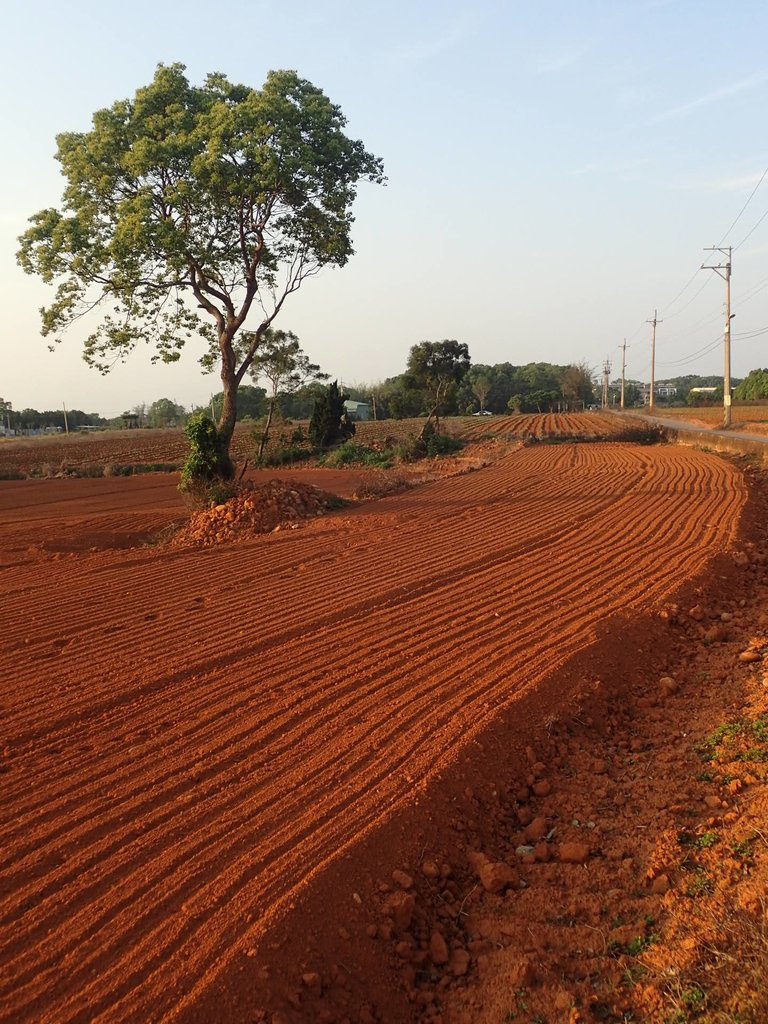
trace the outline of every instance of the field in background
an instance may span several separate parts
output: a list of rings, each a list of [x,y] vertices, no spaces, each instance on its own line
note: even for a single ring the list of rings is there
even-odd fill
[[[121,467],[140,467],[146,471],[170,471],[181,467],[186,457],[188,444],[181,428],[116,431],[9,439],[0,443],[0,480],[15,477],[68,475],[119,475]],[[597,413],[448,418],[441,421],[441,431],[470,440],[484,438],[557,438],[582,437],[590,439],[616,437],[626,428],[626,423],[613,416]],[[356,440],[364,445],[380,444],[393,445],[420,434],[425,422],[423,418],[404,420],[367,421],[357,424]],[[247,458],[253,461],[256,446],[252,436],[252,424],[238,424],[231,449],[233,456],[239,464]],[[267,453],[289,444],[292,433],[300,428],[306,433],[307,421],[297,421],[273,428]]]

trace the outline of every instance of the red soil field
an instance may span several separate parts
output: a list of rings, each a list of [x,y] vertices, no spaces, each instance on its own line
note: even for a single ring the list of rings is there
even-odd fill
[[[716,406],[682,408],[657,406],[654,414],[660,418],[682,420],[701,428],[722,429],[724,411],[722,405]],[[732,429],[752,433],[765,434],[768,429],[768,404],[744,405],[735,404],[731,408]],[[648,412],[647,408],[639,413]]]
[[[112,431],[65,435],[25,437],[0,441],[0,480],[12,473],[50,477],[70,467],[81,472],[87,467],[93,467],[96,476],[103,475],[98,466],[125,466],[182,465],[188,453],[188,443],[181,428]],[[357,424],[357,439],[365,444],[386,438],[399,440],[418,434],[424,425],[424,419],[373,421]],[[231,447],[232,456],[240,464],[247,458],[253,463],[256,447],[252,436],[253,424],[240,423],[236,428]],[[306,432],[308,421],[274,426],[271,432],[268,451],[284,444],[283,435],[289,436],[299,426]],[[451,432],[459,431],[464,420],[453,419],[448,421],[445,429]]]
[[[53,476],[69,467],[80,471],[93,466],[96,477],[102,475],[100,466],[125,466],[182,465],[188,452],[188,444],[181,428],[169,429],[130,430],[95,433],[19,438],[0,442],[0,479],[10,474]],[[491,436],[525,438],[532,434],[537,437],[591,437],[614,436],[627,426],[617,418],[598,413],[583,414],[555,414],[443,419],[440,430],[469,439]],[[397,442],[419,434],[426,422],[423,418],[400,420],[366,421],[357,424],[356,440],[363,444],[387,441]],[[232,444],[232,455],[240,464],[247,458],[253,460],[255,449],[251,425],[244,423],[237,425]],[[273,429],[269,444],[274,449],[281,444],[281,434],[289,435],[299,425],[306,431],[308,422],[296,423]]]
[[[207,549],[134,548],[91,551],[93,534],[144,532],[150,520],[162,527],[180,514],[168,479],[27,482],[0,485],[4,530],[0,694],[3,715],[0,820],[0,1022],[258,1021],[415,1019],[383,947],[366,952],[366,911],[380,878],[434,840],[442,825],[436,810],[452,798],[452,767],[506,715],[524,746],[528,729],[557,709],[558,685],[541,685],[622,613],[652,613],[682,584],[700,574],[734,539],[747,492],[739,470],[707,453],[668,447],[647,448],[598,444],[521,448],[489,467],[311,522],[303,529]],[[324,936],[353,940],[341,967],[324,962]],[[45,537],[69,537],[69,553],[46,550]],[[398,828],[409,816],[421,822],[418,838]],[[338,1010],[358,996],[357,1011]]]
[[[461,436],[468,438],[477,438],[489,435],[514,437],[523,439],[532,435],[537,438],[580,437],[589,438],[614,437],[630,425],[609,414],[592,412],[590,413],[564,413],[530,414],[473,418],[470,424],[462,431]]]

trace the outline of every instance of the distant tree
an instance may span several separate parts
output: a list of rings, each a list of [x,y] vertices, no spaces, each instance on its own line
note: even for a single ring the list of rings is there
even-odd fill
[[[733,395],[734,399],[741,401],[751,401],[768,398],[768,369],[753,369],[747,376],[734,390]]]
[[[252,364],[250,372],[253,379],[264,378],[268,383],[270,388],[267,415],[260,441],[257,456],[258,464],[262,462],[278,398],[281,394],[291,394],[310,383],[327,380],[329,375],[321,372],[319,366],[311,362],[300,346],[298,338],[293,332],[269,329],[265,334],[263,344]]]
[[[284,418],[291,419],[309,420],[314,409],[316,400],[326,393],[326,388],[321,382],[315,382],[300,387],[294,392],[282,394],[279,399],[278,406]]]
[[[230,477],[235,471],[228,453],[237,415],[237,391],[267,331],[289,295],[326,265],[344,266],[351,255],[351,208],[360,180],[383,182],[381,161],[344,134],[345,117],[322,91],[292,71],[271,71],[260,90],[232,83],[222,74],[210,74],[201,88],[189,84],[181,64],[158,67],[153,81],[130,98],[96,113],[90,132],[59,134],[57,158],[67,182],[62,210],[44,209],[31,217],[31,226],[20,238],[19,262],[24,270],[58,286],[54,299],[42,315],[43,334],[58,340],[61,332],[85,314],[100,311],[101,321],[85,342],[85,360],[105,373],[142,340],[156,347],[155,359],[173,363],[195,332],[208,343],[207,364],[219,364],[224,400],[216,429],[219,477]],[[245,346],[237,346],[238,335],[252,313],[257,323]]]
[[[428,407],[428,416],[424,431],[429,428],[434,418],[436,422],[436,431],[439,432],[439,419],[443,404],[451,389],[456,387],[467,373],[471,364],[467,345],[454,340],[446,340],[438,342],[422,342],[412,347],[409,354],[406,374],[410,382],[423,392]]]
[[[480,375],[472,382],[472,392],[479,404],[479,410],[481,413],[485,411],[485,405],[490,389],[490,382],[487,377]]]
[[[309,426],[309,437],[314,445],[321,448],[327,448],[339,441],[345,440],[355,434],[355,424],[348,419],[344,404],[349,396],[341,391],[338,386],[338,381],[333,381],[316,400]]]
[[[150,427],[163,427],[181,425],[187,416],[184,407],[166,398],[155,400],[146,411],[146,421]]]
[[[592,369],[584,362],[568,365],[562,374],[561,383],[561,389],[567,409],[577,409],[592,403],[594,398],[592,380]]]
[[[242,384],[238,387],[237,412],[237,422],[246,419],[259,419],[265,415],[267,406],[267,394],[265,388]],[[224,398],[223,392],[219,392],[212,397],[214,412],[219,415],[223,406]]]

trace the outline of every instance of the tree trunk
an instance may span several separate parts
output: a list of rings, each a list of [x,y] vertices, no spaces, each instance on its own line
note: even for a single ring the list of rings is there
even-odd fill
[[[261,439],[257,459],[259,465],[261,465],[263,457],[264,450],[268,441],[269,433],[273,416],[274,409],[276,401],[276,395],[273,394],[270,401],[267,419]]]
[[[219,445],[219,463],[220,475],[225,479],[231,479],[234,475],[234,466],[229,453],[237,416],[237,381],[234,368],[234,354],[230,337],[225,334],[220,340],[220,347],[222,354],[221,378],[222,382],[223,398],[221,415],[216,426]]]

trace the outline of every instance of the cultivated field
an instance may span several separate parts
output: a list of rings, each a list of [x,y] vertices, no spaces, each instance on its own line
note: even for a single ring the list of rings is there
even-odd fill
[[[166,470],[182,466],[189,447],[181,428],[167,429],[132,430],[8,439],[0,442],[0,478],[35,476],[49,477],[73,471],[81,475],[102,476],[104,467],[108,467],[106,475],[119,475],[119,467],[139,466],[147,470]],[[615,437],[628,426],[616,417],[599,413],[581,414],[538,414],[511,416],[449,418],[440,422],[443,432],[469,439],[485,437],[524,438]],[[424,426],[424,418],[404,420],[366,421],[357,424],[356,440],[363,444],[388,442],[395,444],[418,435]],[[251,424],[238,424],[233,441],[232,454],[238,463],[254,458],[255,448]],[[268,451],[288,443],[291,434],[298,426],[306,432],[308,421],[276,426],[272,431]]]
[[[723,407],[710,407],[676,408],[657,407],[654,414],[665,419],[679,419],[699,427],[718,429],[722,427],[723,419]],[[731,410],[732,429],[749,433],[765,434],[768,430],[768,403],[758,405],[732,405]]]
[[[578,413],[523,414],[508,416],[500,416],[472,418],[465,426],[461,433],[463,437],[474,438],[489,435],[511,437],[523,439],[533,436],[538,439],[565,438],[581,437],[590,439],[616,437],[629,426],[627,422],[609,414],[595,412]]]
[[[522,447],[483,469],[315,520],[303,528],[209,549],[119,548],[111,534],[140,534],[184,515],[169,478],[0,483],[4,521],[0,657],[0,699],[3,715],[0,821],[0,1020],[7,1024],[164,1021],[203,1022],[326,1020],[411,1021],[413,1014],[386,929],[371,931],[372,909],[394,867],[418,863],[447,826],[444,809],[467,791],[455,764],[471,750],[524,750],[530,731],[560,711],[557,671],[623,614],[656,613],[674,590],[704,571],[734,539],[747,491],[737,468],[701,451],[595,444]]]

